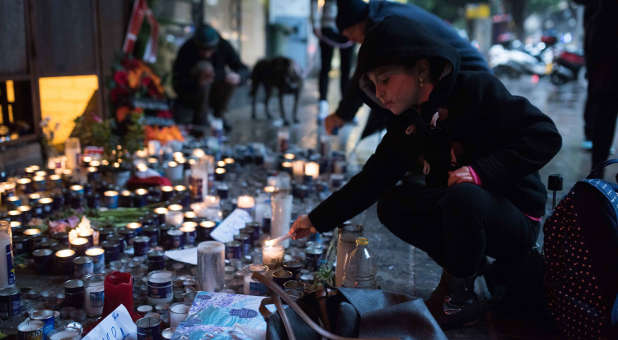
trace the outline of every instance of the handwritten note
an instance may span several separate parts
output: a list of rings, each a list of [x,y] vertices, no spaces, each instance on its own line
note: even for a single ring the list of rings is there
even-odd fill
[[[120,305],[85,336],[84,335],[83,340],[99,340],[103,339],[108,340],[137,340],[137,328],[126,308],[122,305]]]
[[[165,252],[165,255],[172,260],[181,262],[194,265],[197,265],[197,246],[192,248],[181,249],[175,250],[169,250]]]
[[[232,213],[217,226],[210,234],[212,238],[220,242],[224,242],[224,243],[232,241],[235,234],[237,234],[241,228],[245,227],[245,224],[253,220],[247,211],[239,209],[235,209]]]

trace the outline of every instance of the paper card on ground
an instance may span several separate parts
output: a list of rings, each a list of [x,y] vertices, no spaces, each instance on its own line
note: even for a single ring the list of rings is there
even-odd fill
[[[170,259],[188,264],[197,265],[197,246],[192,248],[173,250],[166,251],[165,254]]]
[[[232,213],[219,224],[210,234],[212,238],[220,242],[226,243],[232,241],[235,234],[237,234],[239,229],[245,227],[246,223],[251,222],[252,218],[249,213],[244,210],[240,209],[235,209]]]
[[[126,308],[122,305],[120,305],[85,336],[81,339],[86,340],[99,340],[103,339],[116,340],[137,340],[137,328]]]
[[[198,292],[186,319],[180,323],[171,340],[194,339],[245,339],[260,340],[265,338],[266,328],[266,323],[259,311],[260,302],[266,297],[210,292]]]

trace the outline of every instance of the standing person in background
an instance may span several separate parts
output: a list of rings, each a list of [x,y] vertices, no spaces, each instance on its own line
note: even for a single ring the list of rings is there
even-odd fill
[[[178,124],[206,125],[208,121],[208,115],[211,110],[214,116],[223,120],[224,127],[228,132],[231,128],[223,116],[235,88],[246,80],[249,75],[249,70],[242,62],[238,54],[227,40],[223,39],[213,27],[204,23],[197,28],[193,37],[189,39],[181,46],[173,66],[173,87],[181,104],[188,108],[191,113],[176,114],[175,119]]]
[[[319,77],[319,108],[318,117],[320,120],[327,116],[329,111],[328,99],[329,73],[331,69],[331,64],[335,48],[339,48],[340,64],[340,85],[341,97],[343,95],[350,76],[351,65],[354,49],[354,43],[350,41],[345,37],[341,35],[336,26],[337,8],[336,0],[324,0],[321,8],[319,8],[318,0],[311,0],[311,21],[314,34],[319,38],[320,53],[321,61]]]
[[[614,137],[618,110],[618,24],[616,24],[616,16],[618,16],[618,1],[592,0],[574,0],[578,3],[585,5],[584,20],[585,37],[584,44],[588,83],[587,96],[584,117],[584,126],[585,138],[592,141],[592,164],[593,168],[608,158]]]
[[[337,27],[342,34],[350,40],[359,43],[364,41],[366,32],[386,17],[394,15],[405,17],[417,26],[424,26],[431,36],[437,37],[456,49],[461,57],[461,70],[490,71],[487,63],[479,51],[463,38],[446,22],[440,18],[414,5],[387,1],[372,1],[368,4],[361,0],[338,0]],[[362,104],[358,82],[352,81],[345,93],[336,110],[325,119],[325,129],[330,134],[346,122],[352,121]],[[365,137],[377,131],[386,127],[391,116],[387,111],[380,109],[375,109],[371,112],[361,138]]]

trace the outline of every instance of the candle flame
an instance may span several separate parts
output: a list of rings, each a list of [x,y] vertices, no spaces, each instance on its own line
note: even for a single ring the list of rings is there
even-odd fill
[[[69,231],[69,242],[76,245],[83,244],[83,242],[78,240],[78,239],[92,235],[93,235],[94,231],[91,227],[90,222],[84,215],[81,220],[76,229]],[[84,239],[86,242],[88,240]]]
[[[74,255],[75,253],[75,251],[71,249],[64,249],[56,252],[56,257],[69,257]]]
[[[266,246],[264,247],[271,247],[275,245],[275,240],[266,240],[264,245]]]
[[[90,248],[86,250],[85,255],[90,256],[97,256],[104,253],[104,249],[95,247],[94,248]]]

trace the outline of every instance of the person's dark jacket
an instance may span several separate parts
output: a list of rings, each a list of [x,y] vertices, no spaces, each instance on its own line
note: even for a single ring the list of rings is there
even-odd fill
[[[191,93],[197,90],[199,86],[197,77],[191,75],[191,71],[197,63],[202,60],[199,55],[199,50],[194,40],[190,38],[181,46],[173,66],[173,88],[180,97],[184,93]],[[238,54],[227,40],[220,37],[216,50],[210,58],[204,60],[210,61],[214,69],[215,75],[214,81],[224,81],[226,73],[225,68],[227,66],[233,71],[239,74],[241,78],[241,83],[246,81],[249,75],[249,69],[242,62]]]
[[[465,39],[459,35],[455,29],[445,21],[433,14],[426,11],[421,8],[411,4],[404,4],[387,1],[371,1],[369,4],[369,10],[367,27],[368,31],[372,26],[381,21],[386,17],[394,15],[404,17],[414,23],[410,29],[414,30],[417,25],[423,26],[432,37],[438,38],[455,48],[461,57],[461,70],[477,70],[490,71],[489,67],[482,54]],[[360,96],[360,91],[353,78],[343,96],[335,112],[335,114],[344,120],[349,121],[353,119],[363,102]]]
[[[308,214],[313,225],[320,231],[330,230],[369,207],[385,192],[393,187],[407,172],[416,170],[421,156],[430,164],[431,170],[426,177],[427,185],[447,187],[448,171],[464,166],[471,166],[480,177],[482,188],[507,198],[524,213],[537,218],[545,213],[546,192],[537,172],[560,150],[561,137],[551,119],[522,97],[511,95],[497,78],[488,72],[476,71],[459,71],[460,59],[455,49],[420,30],[415,23],[399,17],[386,18],[369,33],[359,52],[356,78],[366,85],[366,72],[378,66],[392,64],[393,58],[404,59],[422,57],[446,59],[452,70],[437,82],[428,101],[421,105],[420,112],[412,109],[395,117],[388,126],[387,132],[375,151],[358,174]],[[439,108],[444,114],[433,129],[430,122]],[[369,87],[367,95],[368,104],[376,106],[369,98],[374,97]],[[411,135],[406,132],[412,125],[417,129]],[[456,153],[456,164],[452,164],[451,152]]]

